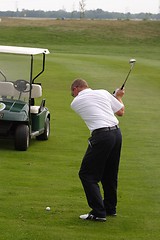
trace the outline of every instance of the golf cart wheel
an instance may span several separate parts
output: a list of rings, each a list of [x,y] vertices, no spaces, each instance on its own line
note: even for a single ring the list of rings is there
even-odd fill
[[[37,140],[48,140],[50,133],[50,122],[49,118],[46,118],[45,122],[44,131],[42,134],[36,137]]]
[[[20,125],[19,125],[16,130],[15,133],[15,149],[21,151],[26,151],[28,149],[29,145],[29,127],[26,125],[22,125],[24,124]]]

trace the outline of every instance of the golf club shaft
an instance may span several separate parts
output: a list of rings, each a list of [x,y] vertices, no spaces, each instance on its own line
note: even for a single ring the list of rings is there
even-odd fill
[[[130,74],[134,64],[132,63],[131,67],[127,75],[125,80],[120,89],[122,90],[124,87],[128,78]]]
[[[123,89],[129,76],[131,72],[131,68],[130,71],[129,71],[125,80],[121,87],[121,91]]]

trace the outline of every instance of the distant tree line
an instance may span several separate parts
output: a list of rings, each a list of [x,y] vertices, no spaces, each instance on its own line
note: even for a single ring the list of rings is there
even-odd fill
[[[88,19],[120,19],[124,20],[125,19],[137,19],[150,20],[148,19],[156,20],[160,20],[160,14],[144,13],[131,14],[130,12],[126,13],[112,12],[104,11],[101,9],[83,11],[76,11],[68,12],[64,10],[52,11],[32,10],[23,9],[20,12],[17,8],[17,11],[0,11],[0,17],[19,17],[38,18],[46,18],[65,19],[81,19],[79,18]]]

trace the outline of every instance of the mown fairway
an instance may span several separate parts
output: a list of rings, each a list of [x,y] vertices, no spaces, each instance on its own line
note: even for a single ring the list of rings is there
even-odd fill
[[[97,240],[149,240],[159,239],[159,230],[160,222],[159,218],[160,196],[159,180],[160,172],[159,156],[160,152],[159,135],[160,78],[160,22],[144,21],[106,21],[36,20],[1,19],[0,28],[0,44],[48,48],[52,54],[47,56],[46,72],[41,76],[43,87],[43,95],[46,99],[46,103],[51,113],[51,135],[49,141],[43,142],[32,140],[28,152],[15,152],[12,141],[6,141],[0,140],[0,204],[1,208],[0,215],[0,240],[7,240]],[[83,191],[77,173],[85,150],[87,146],[88,130],[82,121],[70,108],[70,103],[73,99],[70,95],[70,85],[73,79],[81,77],[87,80],[92,88],[106,88],[111,92],[123,82],[129,70],[129,58],[136,58],[137,62],[128,80],[124,101],[126,105],[126,113],[124,117],[119,119],[123,135],[123,146],[119,176],[119,188],[118,217],[109,219],[106,223],[87,222],[79,220],[79,215],[89,211]],[[45,210],[46,206],[52,207],[50,213]]]

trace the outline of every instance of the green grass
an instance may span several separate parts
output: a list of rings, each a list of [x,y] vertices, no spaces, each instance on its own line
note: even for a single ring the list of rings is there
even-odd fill
[[[0,239],[5,240],[48,240],[52,239],[59,240],[89,240],[103,239],[108,240],[150,240],[159,238],[159,209],[160,201],[159,178],[160,173],[159,160],[160,151],[159,136],[159,110],[160,100],[159,95],[160,83],[159,56],[160,44],[158,39],[160,35],[159,28],[160,22],[96,21],[79,22],[55,21],[13,21],[5,19],[0,25],[1,33],[0,45],[16,45],[38,47],[48,47],[51,52],[47,57],[46,72],[40,77],[44,87],[43,93],[51,113],[51,135],[49,141],[43,142],[32,140],[28,152],[16,152],[13,147],[13,141],[0,141],[0,149],[1,153],[0,162]],[[92,88],[105,88],[111,92],[122,83],[129,70],[128,60],[133,57],[138,60],[129,78],[126,88],[126,93],[124,100],[126,107],[126,112],[124,118],[119,118],[123,136],[123,145],[119,177],[118,208],[118,216],[114,218],[108,218],[107,223],[84,222],[78,219],[79,215],[89,211],[81,184],[78,178],[78,171],[87,143],[89,132],[83,122],[70,108],[70,103],[73,99],[70,95],[70,85],[73,79],[77,77],[85,78]],[[52,207],[50,212],[45,211],[46,206]]]

